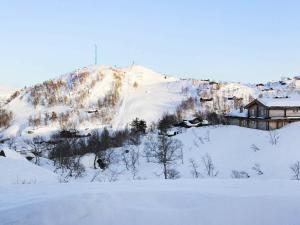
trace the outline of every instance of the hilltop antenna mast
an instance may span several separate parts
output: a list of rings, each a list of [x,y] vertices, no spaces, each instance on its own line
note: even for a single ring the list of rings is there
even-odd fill
[[[94,47],[95,61],[95,65],[99,64],[98,63],[98,57],[97,52],[98,54],[97,50],[97,46],[96,43]]]

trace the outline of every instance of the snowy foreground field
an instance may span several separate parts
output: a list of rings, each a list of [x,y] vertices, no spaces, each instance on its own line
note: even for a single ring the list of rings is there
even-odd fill
[[[272,136],[270,132],[231,126],[212,126],[201,128],[191,128],[183,131],[175,137],[183,142],[183,159],[178,161],[174,166],[181,176],[175,180],[164,180],[161,175],[161,166],[147,161],[143,154],[143,140],[140,146],[136,146],[133,150],[140,151],[140,156],[136,178],[126,169],[121,160],[111,165],[107,171],[94,170],[92,161],[94,157],[90,154],[85,155],[80,159],[86,170],[84,176],[76,179],[69,179],[67,183],[62,183],[59,174],[54,172],[53,162],[45,157],[39,166],[25,159],[23,155],[8,148],[4,148],[6,157],[0,157],[0,225],[142,225],[300,225],[300,183],[291,168],[300,158],[300,139],[295,138],[300,129],[300,123],[294,123],[276,131],[277,143],[272,143]],[[211,156],[218,175],[212,178],[206,175],[203,165],[203,158],[207,153]],[[191,158],[199,165],[197,169],[200,174],[196,180],[190,162]],[[119,171],[117,178],[111,181],[111,171]],[[128,148],[118,148],[114,150],[118,155]],[[241,176],[233,176],[233,171],[238,171]],[[93,176],[99,173],[98,178],[91,182]],[[256,165],[260,165],[258,171]]]
[[[165,180],[161,177],[153,175],[154,171],[159,173],[160,169],[158,165],[147,163],[142,156],[138,176],[140,180],[132,180],[131,174],[126,171],[118,177],[117,182],[103,182],[102,176],[110,176],[104,173],[100,176],[101,180],[90,183],[90,176],[94,174],[95,170],[89,167],[89,157],[84,157],[87,175],[79,180],[72,180],[68,183],[59,183],[58,175],[54,173],[50,163],[40,166],[35,165],[16,152],[6,149],[6,157],[0,157],[0,225],[91,225],[95,224],[112,225],[169,225],[300,225],[300,181],[292,180],[291,164],[300,159],[298,148],[300,141],[293,136],[299,131],[299,123],[278,130],[279,144],[271,145],[268,132],[242,128],[231,126],[190,129],[177,137],[184,142],[184,164],[178,163],[177,168],[181,176],[178,180]],[[201,157],[208,152],[213,158],[219,174],[216,178],[203,177],[196,179],[192,178],[189,159],[193,158],[196,162],[201,163]],[[234,169],[246,172],[250,175],[249,179],[233,179],[230,172]],[[250,169],[255,163],[259,163],[263,171],[261,175]],[[260,149],[254,151],[250,146],[254,143]],[[117,164],[113,168],[120,170],[121,165]],[[205,138],[209,132],[209,141]],[[198,169],[203,174],[203,167]]]
[[[255,180],[211,179],[203,180],[181,179],[182,180],[164,181],[160,180],[106,183],[73,183],[65,184],[13,185],[0,187],[0,225],[22,224],[43,225],[82,225],[86,224],[123,225],[150,225],[154,224],[171,225],[190,225],[194,224],[213,225],[300,225],[300,182],[283,180]]]

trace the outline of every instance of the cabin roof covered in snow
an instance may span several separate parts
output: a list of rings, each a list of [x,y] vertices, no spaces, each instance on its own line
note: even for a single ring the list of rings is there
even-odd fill
[[[232,110],[227,114],[226,115],[226,116],[233,117],[247,117],[248,113],[248,110],[243,110],[242,112],[238,109],[234,109],[236,110]]]
[[[246,104],[245,108],[248,108],[255,103],[259,103],[267,107],[271,107],[269,108],[276,107],[288,108],[293,107],[300,107],[300,98],[293,98],[287,97],[284,97],[280,98],[262,98],[256,99],[251,102],[247,105]]]

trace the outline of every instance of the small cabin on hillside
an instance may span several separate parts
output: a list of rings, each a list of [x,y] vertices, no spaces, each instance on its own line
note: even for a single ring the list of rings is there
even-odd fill
[[[280,128],[287,124],[298,121],[300,121],[300,99],[297,100],[289,98],[284,97],[282,98],[255,99],[243,108],[246,110],[241,110],[238,112],[232,112],[227,115],[226,116],[228,124],[232,125],[236,125],[244,127],[253,128],[263,130],[271,130]]]
[[[213,98],[202,98],[201,96],[200,101],[201,102],[208,102],[213,101]]]

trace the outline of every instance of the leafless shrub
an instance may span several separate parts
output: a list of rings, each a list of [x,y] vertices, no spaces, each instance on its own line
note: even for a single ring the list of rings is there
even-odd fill
[[[189,161],[190,163],[190,167],[192,168],[191,173],[193,177],[197,179],[203,176],[201,174],[199,171],[199,166],[195,161],[194,159],[190,159]]]
[[[270,143],[273,145],[277,145],[279,141],[280,136],[279,135],[276,130],[271,130],[269,131]]]
[[[0,128],[4,127],[7,128],[10,124],[13,118],[13,113],[4,109],[0,109]]]
[[[237,179],[250,178],[249,174],[247,172],[243,171],[232,170],[232,172],[231,177]]]
[[[261,169],[259,164],[254,164],[254,167],[253,165],[252,170],[256,172],[257,175],[263,175],[263,173]]]
[[[9,103],[20,95],[20,92],[19,91],[15,91],[9,98],[6,102],[8,104]]]
[[[226,124],[226,120],[222,114],[218,114],[214,112],[207,112],[205,115],[205,117],[211,124],[216,125],[222,124]]]
[[[290,166],[290,168],[292,172],[292,179],[296,180],[300,180],[300,161],[296,161],[295,163]]]
[[[125,165],[126,169],[132,173],[133,177],[134,180],[138,171],[139,157],[139,150],[140,149],[131,147],[130,149],[126,150],[122,153],[122,160]]]
[[[40,165],[40,157],[42,157],[44,151],[48,150],[49,149],[46,143],[42,137],[41,136],[37,136],[30,140],[25,140],[26,146],[25,148],[31,152],[35,157],[35,164]]]
[[[177,169],[171,168],[167,168],[167,175],[168,179],[178,179],[180,178],[180,174],[179,171],[175,170]]]
[[[6,142],[9,148],[15,151],[17,150],[16,138],[11,138]]]
[[[207,130],[205,136],[204,135],[204,139],[206,142],[210,142],[210,132],[211,131]]]
[[[180,103],[176,109],[176,113],[179,118],[183,118],[182,117],[185,111],[191,110],[194,111],[195,109],[195,105],[196,99],[192,97],[190,97],[185,100],[184,100]]]
[[[59,125],[61,130],[65,130],[69,129],[69,126],[70,122],[69,124],[70,117],[70,115],[71,117],[70,112],[66,112],[64,113],[60,113],[58,117],[58,119]]]
[[[22,185],[27,184],[36,184],[37,182],[37,180],[35,179],[28,179],[30,180],[26,179],[19,179],[19,177],[17,177],[17,179],[15,183],[16,184],[24,184]]]
[[[71,139],[65,139],[58,142],[54,146],[50,151],[48,156],[54,163],[55,168],[56,166],[55,172],[61,173],[63,175],[67,178],[69,177],[73,177],[77,178],[80,177],[84,174],[85,170],[83,166],[82,166],[80,162],[80,158],[77,153],[77,142]]]
[[[165,113],[158,123],[158,126],[157,127],[161,133],[165,133],[176,124],[179,122],[178,117],[175,115],[167,113]]]
[[[259,146],[258,148],[255,144],[253,144],[249,147],[255,152],[260,150]]]
[[[105,173],[101,173],[98,169],[95,174],[91,180],[91,182],[97,181],[100,182],[113,182],[117,181],[119,177],[124,171],[119,171],[115,169],[108,169],[103,172]]]
[[[216,169],[213,163],[211,156],[208,153],[206,154],[202,157],[202,164],[203,162],[205,172],[208,177],[216,177],[218,175],[219,171],[216,171]]]

